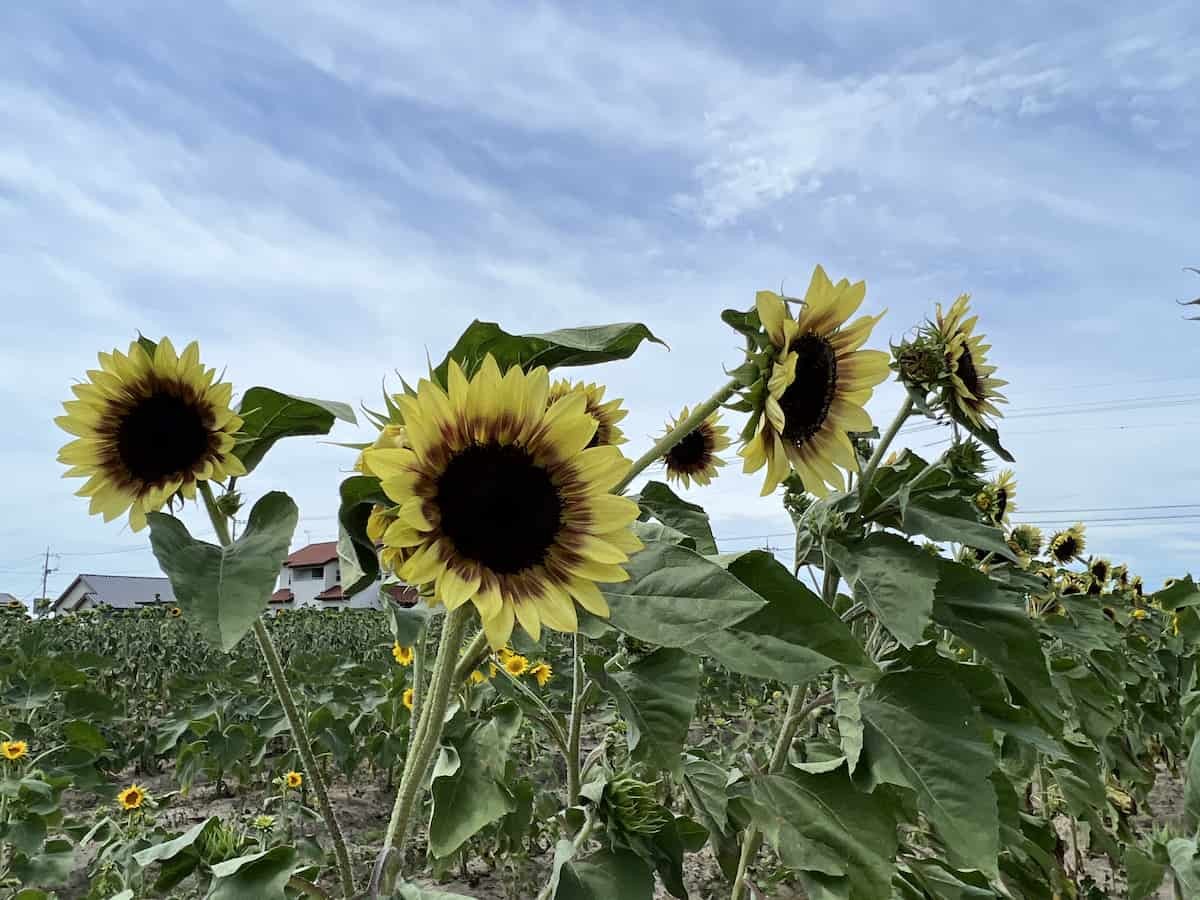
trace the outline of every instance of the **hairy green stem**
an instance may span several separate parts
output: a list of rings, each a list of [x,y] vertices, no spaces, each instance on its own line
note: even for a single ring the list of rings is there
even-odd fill
[[[591,835],[595,824],[595,818],[590,805],[585,812],[585,822],[573,839],[568,859],[572,858],[585,846]],[[549,900],[555,891],[556,883],[552,877],[537,895],[537,900]]]
[[[711,414],[732,397],[743,384],[739,379],[734,379],[725,385],[700,405],[655,443],[650,450],[636,460],[623,478],[613,489],[613,493],[620,493],[643,471],[669,451],[684,438],[693,431]]]
[[[567,739],[567,788],[566,807],[572,806],[577,799],[581,785],[580,748],[584,698],[583,671],[581,655],[581,643],[579,633],[574,633],[573,638],[572,667],[573,671],[572,690],[572,704]]]
[[[294,743],[301,758],[307,783],[311,786],[332,841],[343,895],[350,898],[354,892],[353,872],[345,840],[329,799],[323,775],[317,764],[306,727],[290,690],[279,654],[261,617],[255,617],[252,630],[269,672],[289,724]],[[208,481],[200,481],[198,487],[218,540],[225,547],[232,543],[227,517],[220,511]]]
[[[879,466],[887,450],[897,435],[900,429],[913,411],[914,405],[912,398],[906,398],[892,423],[880,439],[859,481],[858,494],[860,500],[865,497],[866,490],[870,485]]]
[[[459,684],[466,682],[472,673],[481,663],[487,651],[487,640],[486,635],[481,629],[467,646],[458,662],[454,675],[454,683]]]
[[[406,754],[406,759],[411,755],[414,747],[417,730],[416,726],[423,707],[425,687],[424,682],[424,673],[428,639],[427,626],[423,623],[418,633],[414,648],[413,673],[413,704],[410,719],[409,739]]]
[[[428,697],[418,721],[416,737],[408,754],[392,814],[380,853],[385,856],[397,843],[403,866],[404,848],[412,822],[414,809],[430,763],[440,741],[444,725],[444,720],[463,637],[470,615],[471,605],[465,604],[447,613],[443,623],[441,639],[429,686]]]

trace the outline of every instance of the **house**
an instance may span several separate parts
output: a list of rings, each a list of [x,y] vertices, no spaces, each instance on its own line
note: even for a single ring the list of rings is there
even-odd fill
[[[0,592],[0,608],[12,607],[15,604],[19,604],[23,607],[27,606],[21,599],[10,593]]]
[[[383,586],[379,581],[351,597],[347,598],[342,592],[340,563],[336,541],[309,544],[290,554],[282,564],[278,587],[269,601],[273,609],[293,609],[305,606],[329,609],[344,608],[381,608],[380,591]],[[408,606],[417,599],[417,592],[412,588],[401,585],[389,585],[386,590],[398,602]]]
[[[168,577],[119,576],[92,574],[79,574],[54,602],[51,607],[51,613],[76,612],[100,606],[105,606],[118,609],[134,609],[142,607],[175,603],[175,598]]]

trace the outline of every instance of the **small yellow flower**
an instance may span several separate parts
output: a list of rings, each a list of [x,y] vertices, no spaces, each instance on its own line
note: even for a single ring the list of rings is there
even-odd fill
[[[182,610],[178,607],[172,607],[169,611],[170,616],[173,618],[177,618],[182,616]]]
[[[476,669],[471,672],[470,676],[470,680],[473,685],[478,685],[483,683],[488,679],[481,670]]]
[[[530,669],[530,674],[536,681],[539,687],[544,687],[552,677],[553,673],[552,667],[547,663],[543,661]]]
[[[402,702],[405,708],[411,712],[414,708],[414,688],[408,688],[403,691],[402,698]]]
[[[13,740],[0,743],[0,755],[6,759],[12,761],[20,759],[27,755],[28,750],[28,746],[26,742],[22,740]]]
[[[284,782],[287,788],[298,789],[303,785],[303,774],[293,770],[286,773],[284,777]]]
[[[1145,619],[1148,615],[1146,610],[1141,608],[1136,608],[1132,611],[1131,615],[1133,619],[1140,620]]]
[[[494,679],[498,673],[498,667],[493,663],[489,663],[488,678],[490,679]]]
[[[270,830],[274,827],[275,821],[275,816],[263,814],[255,817],[251,823],[253,828],[265,831]]]
[[[522,675],[528,670],[529,666],[527,658],[518,654],[511,654],[504,662],[505,669],[511,676],[518,677]]]
[[[130,811],[136,810],[140,808],[145,800],[147,795],[145,789],[135,783],[130,786],[118,794],[118,802],[123,810]]]
[[[406,667],[412,664],[414,657],[414,649],[410,646],[403,646],[395,643],[392,649],[392,654],[396,662],[400,665]]]

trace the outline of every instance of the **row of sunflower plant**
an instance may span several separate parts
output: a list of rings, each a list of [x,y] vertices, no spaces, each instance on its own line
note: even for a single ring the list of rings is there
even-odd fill
[[[397,778],[394,803],[368,873],[352,863],[303,691],[291,680],[263,612],[298,519],[295,504],[281,491],[259,496],[237,538],[230,529],[249,477],[280,437],[327,433],[349,408],[251,387],[238,402],[195,349],[140,338],[125,352],[104,353],[58,422],[77,437],[60,454],[96,513],[144,528],[190,627],[224,653],[249,639],[274,693],[271,705],[324,829],[325,856],[282,843],[208,866],[212,895],[254,888],[259,896],[430,897],[413,883],[428,858],[439,872],[525,808],[525,769],[556,780],[557,810],[536,808],[551,848],[538,898],[651,898],[657,882],[684,898],[683,858],[707,847],[739,900],[784,877],[820,898],[1107,895],[1086,875],[1085,854],[1107,855],[1135,897],[1147,896],[1168,873],[1185,892],[1200,883],[1194,828],[1200,804],[1188,795],[1188,831],[1139,836],[1131,823],[1162,765],[1178,768],[1192,737],[1193,653],[1200,593],[1189,577],[1148,595],[1127,571],[1088,557],[1083,525],[1045,538],[1029,526],[1010,527],[1017,485],[1009,472],[987,478],[987,455],[1011,461],[996,430],[1002,388],[965,295],[885,351],[864,349],[881,317],[852,318],[865,299],[865,284],[830,280],[818,266],[803,299],[760,292],[753,307],[721,315],[745,340],[745,356],[708,399],[686,407],[648,451],[631,462],[621,451],[623,406],[596,384],[551,379],[551,370],[625,359],[656,336],[637,323],[514,336],[492,323],[474,322],[438,366],[367,414],[380,430],[341,487],[339,554],[348,593],[386,577],[420,587],[422,604],[386,612],[404,687],[405,729],[384,717]],[[628,490],[655,463],[684,485],[709,483],[730,443],[721,410],[745,414],[739,451],[746,473],[763,472],[762,494],[778,493],[797,527],[792,569],[765,551],[720,554],[704,510],[655,480]],[[692,724],[714,667],[774,714],[756,720],[749,741],[696,738]],[[887,452],[911,417],[925,416],[951,429],[951,447],[937,459]],[[198,866],[196,829],[138,855],[140,866]],[[901,409],[881,435],[864,409],[873,391],[893,373],[906,389]],[[172,512],[193,499],[205,508],[219,543],[199,541]],[[533,732],[551,753],[522,753],[515,736]],[[361,665],[362,647],[346,650],[346,666]],[[547,667],[530,679],[530,659]]]

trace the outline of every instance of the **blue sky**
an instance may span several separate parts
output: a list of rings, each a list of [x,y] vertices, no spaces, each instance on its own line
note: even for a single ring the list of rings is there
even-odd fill
[[[913,2],[901,20],[880,0],[834,4],[761,3],[732,12],[728,4],[396,4],[382,0],[239,0],[205,3],[155,2],[53,2],[0,5],[0,123],[0,405],[10,432],[0,448],[6,515],[0,523],[0,590],[33,596],[45,546],[60,554],[52,595],[80,571],[146,575],[156,569],[144,537],[89,516],[53,457],[64,438],[50,420],[97,350],[125,344],[135,332],[200,340],[206,359],[242,388],[261,383],[300,394],[374,404],[386,373],[419,374],[475,316],[521,331],[641,319],[672,345],[590,372],[629,402],[630,454],[642,451],[668,414],[707,395],[737,358],[735,337],[716,318],[722,307],[749,305],[757,288],[803,289],[813,265],[868,283],[868,311],[889,310],[873,345],[883,348],[943,302],[971,291],[1013,402],[1002,432],[1017,458],[1020,503],[1033,521],[1161,515],[1196,517],[1096,523],[1092,545],[1156,580],[1188,570],[1200,546],[1200,373],[1194,365],[1200,326],[1183,322],[1174,300],[1200,294],[1200,280],[1180,267],[1199,264],[1200,11],[1190,3],[1014,3],[986,10],[955,3]],[[336,486],[350,462],[348,451],[306,439],[279,445],[246,487],[251,494],[282,487],[301,505],[300,542],[333,537]],[[784,514],[734,467],[695,500],[708,506],[725,549],[748,547],[787,529]],[[871,404],[876,421],[890,419],[900,393],[888,387]],[[928,454],[940,433],[911,431],[907,442]],[[1190,504],[1190,509],[1104,512],[1104,508]]]

